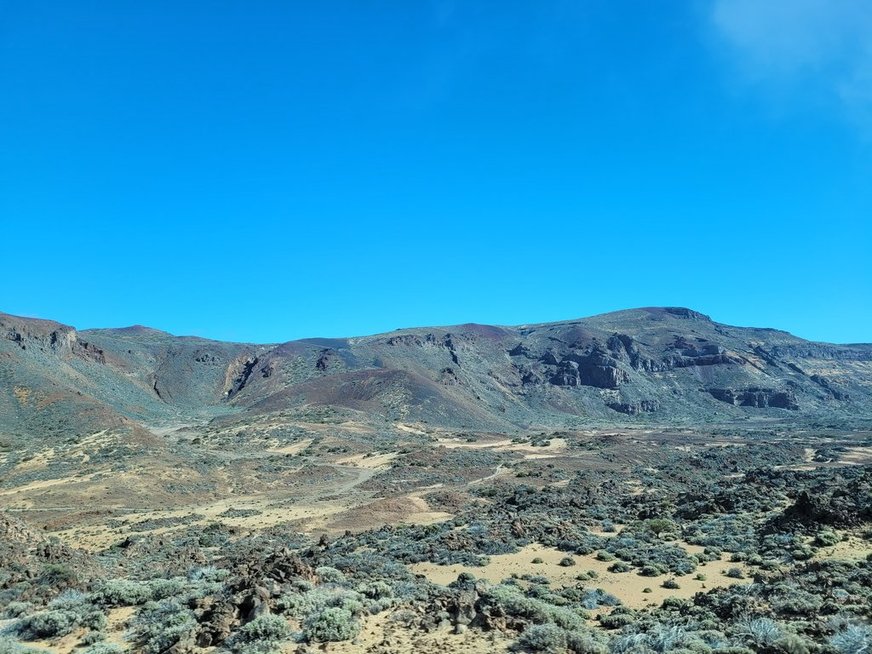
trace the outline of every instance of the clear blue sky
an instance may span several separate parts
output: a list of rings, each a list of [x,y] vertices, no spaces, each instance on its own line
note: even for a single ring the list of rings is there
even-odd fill
[[[177,333],[249,341],[366,334],[404,326],[472,322],[511,324],[564,319],[635,306],[684,304],[728,323],[784,328],[804,337],[841,342],[872,341],[872,7],[867,0],[689,0],[685,2],[582,0],[256,2],[0,0],[0,311],[51,318],[84,328],[142,323]]]

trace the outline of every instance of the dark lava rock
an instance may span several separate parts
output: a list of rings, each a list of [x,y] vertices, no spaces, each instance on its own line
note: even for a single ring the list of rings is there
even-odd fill
[[[655,400],[641,400],[643,401],[633,403],[625,402],[611,402],[607,403],[608,407],[615,411],[629,415],[636,415],[640,413],[649,413],[658,410],[660,406],[659,402]]]
[[[783,391],[762,388],[753,387],[745,389],[715,388],[706,389],[716,399],[737,406],[760,408],[779,408],[795,410],[799,409],[795,394],[791,390]]]

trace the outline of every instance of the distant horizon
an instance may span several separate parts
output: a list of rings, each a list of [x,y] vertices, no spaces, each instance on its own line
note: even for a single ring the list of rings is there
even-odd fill
[[[731,324],[769,325],[819,342],[852,343],[872,340],[872,2],[706,0],[672,3],[543,0],[539,2],[308,3],[267,1],[254,4],[119,0],[105,5],[35,1],[4,4],[0,68],[0,227],[4,233],[2,307],[78,325],[149,324],[166,331],[232,341],[275,342],[280,339],[391,331],[400,325],[545,322],[645,305],[687,305]]]
[[[784,332],[807,341],[844,345],[872,345],[872,340],[843,342],[807,337],[783,326],[735,322],[724,320],[692,306],[677,304],[650,305],[628,307],[555,319],[514,322],[492,322],[477,320],[470,320],[455,322],[439,322],[416,324],[356,333],[328,334],[314,334],[266,340],[238,339],[227,339],[200,333],[181,333],[152,324],[141,322],[126,324],[82,326],[50,316],[20,314],[0,306],[0,313],[24,319],[43,320],[57,323],[73,328],[78,332],[104,330],[120,330],[138,328],[147,329],[165,333],[174,337],[193,338],[222,342],[247,343],[253,345],[273,345],[293,341],[325,339],[336,339],[359,338],[412,329],[447,328],[468,325],[478,325],[511,328],[582,320],[608,314],[649,309],[670,308],[688,309],[707,316],[715,323],[740,328],[774,330]]]

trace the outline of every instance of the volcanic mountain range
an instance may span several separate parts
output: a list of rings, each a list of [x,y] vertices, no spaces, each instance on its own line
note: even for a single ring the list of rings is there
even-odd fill
[[[872,344],[838,345],[807,341],[779,330],[728,326],[687,308],[664,307],[627,310],[571,321],[509,327],[468,324],[446,327],[402,329],[374,336],[327,339],[314,338],[267,345],[219,342],[195,337],[181,337],[145,327],[81,330],[55,322],[0,314],[0,431],[6,440],[62,438],[101,430],[234,419],[234,423],[270,415],[313,413],[380,427],[400,423],[455,429],[510,431],[542,426],[559,428],[616,423],[691,424],[786,419],[820,425],[872,419]]]

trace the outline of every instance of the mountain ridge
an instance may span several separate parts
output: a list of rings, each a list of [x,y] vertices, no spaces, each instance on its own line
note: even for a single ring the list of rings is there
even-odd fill
[[[379,425],[414,422],[458,429],[507,430],[627,421],[663,423],[723,422],[757,420],[866,420],[872,412],[872,344],[842,345],[809,341],[777,329],[724,325],[697,311],[682,307],[642,307],[563,321],[506,326],[475,324],[404,328],[380,334],[343,338],[306,338],[275,344],[233,343],[192,336],[178,336],[143,326],[81,330],[53,321],[0,314],[0,430],[23,437],[35,427],[59,433],[67,429],[79,433],[111,427],[211,420],[305,412],[316,408],[344,419]]]

